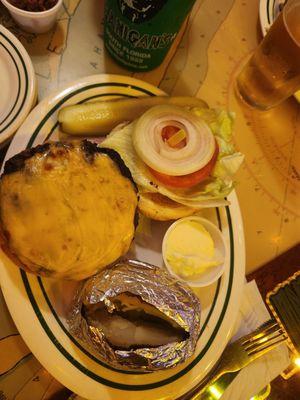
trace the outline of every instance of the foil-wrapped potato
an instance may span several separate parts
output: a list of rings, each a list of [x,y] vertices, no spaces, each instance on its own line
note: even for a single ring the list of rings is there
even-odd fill
[[[69,330],[87,349],[91,351],[102,360],[113,367],[131,370],[152,371],[170,368],[182,363],[194,353],[200,331],[200,303],[197,297],[187,285],[177,281],[164,269],[142,262],[130,260],[123,260],[86,281],[78,292],[69,320]]]
[[[85,141],[69,143],[46,143],[19,153],[6,162],[0,182],[0,243],[4,251],[21,267],[36,274],[55,278],[80,280],[93,275],[102,268],[114,262],[128,251],[135,232],[137,199],[136,189],[129,171],[117,153],[109,149],[101,149],[91,142]]]

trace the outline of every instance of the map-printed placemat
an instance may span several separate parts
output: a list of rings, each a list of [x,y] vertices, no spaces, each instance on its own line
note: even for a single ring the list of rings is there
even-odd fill
[[[242,65],[261,38],[258,16],[258,0],[198,0],[189,19],[182,29],[164,63],[155,71],[133,74],[115,64],[105,52],[102,32],[103,0],[64,0],[64,7],[56,27],[51,32],[42,35],[28,34],[18,29],[1,4],[0,9],[0,22],[21,40],[32,58],[38,79],[40,99],[67,82],[84,76],[103,72],[130,75],[147,81],[174,95],[194,95],[204,98],[211,106],[228,108],[236,113],[235,138],[237,148],[246,155],[246,160],[238,176],[237,190],[243,217],[246,241],[247,271],[249,273],[295,244],[300,227],[299,219],[300,181],[300,159],[295,157],[300,151],[300,107],[293,97],[275,109],[265,112],[251,110],[239,103],[234,94],[234,79]],[[0,295],[0,313],[1,317],[0,332],[0,400],[10,399],[27,400],[30,392],[30,400],[51,399],[54,393],[61,393],[62,398],[66,397],[65,389],[49,375],[32,355],[20,337],[8,314],[2,295]]]

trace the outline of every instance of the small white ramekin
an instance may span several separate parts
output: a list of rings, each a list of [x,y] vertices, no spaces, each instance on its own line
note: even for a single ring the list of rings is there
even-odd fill
[[[0,0],[2,3],[8,10],[12,17],[21,28],[25,31],[30,33],[34,33],[38,34],[47,32],[53,27],[57,19],[58,15],[63,3],[63,0],[58,0],[54,7],[48,10],[40,12],[32,12],[23,10],[18,8],[14,6],[7,0]]]
[[[207,286],[213,283],[220,278],[224,271],[227,260],[227,255],[228,253],[226,244],[221,231],[211,222],[204,218],[197,216],[191,216],[182,218],[174,222],[168,229],[164,237],[162,245],[162,252],[164,263],[169,272],[178,279],[186,283],[192,287],[202,287]],[[169,235],[176,225],[189,220],[198,221],[210,234],[214,242],[215,246],[223,256],[224,262],[221,264],[214,267],[208,268],[199,276],[194,280],[189,280],[184,278],[180,276],[175,273],[172,267],[168,262],[166,258],[166,247]]]

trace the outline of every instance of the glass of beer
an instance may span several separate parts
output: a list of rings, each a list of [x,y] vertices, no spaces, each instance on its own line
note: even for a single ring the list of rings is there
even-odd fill
[[[254,107],[265,110],[275,106],[296,92],[300,87],[300,0],[289,0],[269,30],[267,34],[238,76],[236,84],[238,92],[245,102]]]

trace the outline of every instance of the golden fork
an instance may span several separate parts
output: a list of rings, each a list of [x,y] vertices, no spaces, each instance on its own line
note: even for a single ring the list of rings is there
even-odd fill
[[[193,388],[175,400],[200,400],[203,392],[223,375],[227,373],[239,371],[256,359],[260,357],[287,339],[287,337],[285,333],[273,318],[265,323],[253,332],[241,338],[235,342],[227,346],[220,359],[208,375]]]

